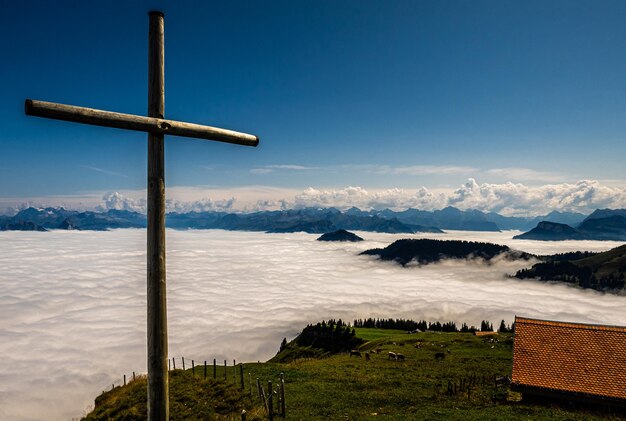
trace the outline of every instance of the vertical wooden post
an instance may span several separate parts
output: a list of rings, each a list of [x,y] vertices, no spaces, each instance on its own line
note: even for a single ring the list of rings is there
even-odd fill
[[[216,379],[216,360],[214,357],[213,364],[213,378]]]
[[[185,361],[184,357],[181,357],[182,361],[182,368],[184,372],[185,370]]]
[[[133,372],[133,381],[137,380],[136,379],[136,375],[134,371]],[[168,361],[169,363],[169,360]]]
[[[240,374],[241,390],[243,390],[245,389],[244,382],[244,367],[242,363],[241,362],[239,369],[240,367]]]
[[[192,376],[195,376],[195,366],[193,358],[192,361]]]
[[[260,379],[258,378],[256,379],[257,387],[257,392],[260,399],[261,399],[262,395],[261,392]]]
[[[204,364],[204,379],[206,379],[207,375],[207,362],[205,359]]]
[[[268,410],[269,420],[272,421],[273,419],[273,389],[272,382],[270,379],[268,382]]]
[[[175,359],[175,357],[172,357],[173,369],[176,370]]]
[[[233,379],[234,381],[234,385],[236,385],[237,381],[237,373],[236,360],[233,360],[233,375],[234,375]]]
[[[123,385],[126,386],[126,376],[124,373],[123,378]]]
[[[168,346],[167,327],[166,290],[165,215],[164,152],[164,135],[149,133],[148,138],[147,230],[147,304],[148,390],[148,421],[167,421],[169,417],[169,402],[167,360]],[[164,118],[164,13],[152,10],[149,14],[148,88],[148,117]]]
[[[224,363],[224,379],[226,382],[227,378],[227,361],[225,358]]]
[[[282,371],[280,374],[280,394],[281,410],[281,414],[283,418],[286,416],[285,392],[285,390],[284,373]]]
[[[250,394],[251,398],[253,396],[252,383],[252,379],[251,372],[249,372],[249,380]]]

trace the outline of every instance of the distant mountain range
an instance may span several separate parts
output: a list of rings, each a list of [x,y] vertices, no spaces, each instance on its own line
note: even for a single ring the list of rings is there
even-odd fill
[[[476,210],[460,210],[451,206],[440,210],[428,211],[413,209],[398,212],[387,209],[367,211],[353,208],[343,212],[333,208],[313,208],[247,213],[207,212],[169,213],[166,218],[167,227],[178,229],[218,229],[271,232],[276,233],[301,231],[320,234],[341,229],[391,233],[411,233],[420,232],[441,233],[445,230],[495,231],[515,229],[528,230],[539,224],[534,230],[540,230],[522,238],[543,239],[564,239],[565,234],[557,234],[559,224],[571,227],[577,232],[567,234],[576,238],[611,239],[623,238],[623,220],[626,216],[626,210],[598,210],[586,218],[583,214],[554,211],[545,216],[529,218],[503,216],[493,212],[487,213]],[[117,210],[102,212],[88,211],[84,212],[55,208],[38,209],[30,207],[13,216],[0,216],[0,230],[48,230],[52,229],[103,230],[119,228],[142,228],[146,226],[146,216],[136,212]],[[563,227],[563,232],[570,231]]]
[[[540,222],[537,226],[529,231],[513,237],[517,239],[525,239],[549,241],[572,240],[603,240],[626,241],[626,209],[600,209],[595,211],[581,222],[574,227],[567,224],[545,221]]]
[[[210,212],[172,213],[167,215],[166,221],[167,227],[179,229],[218,229],[271,232],[275,233],[292,232],[324,233],[344,229],[391,233],[406,233],[425,232],[442,233],[441,229],[400,222],[395,218],[385,218],[373,215],[356,215],[343,213],[338,210],[331,209],[309,209],[259,212],[246,214],[239,214],[219,212]],[[105,212],[83,212],[67,210],[60,208],[48,208],[42,209],[28,208],[11,217],[0,217],[0,230],[31,230],[43,231],[52,229],[79,230],[103,230],[119,228],[142,228],[146,226],[146,216],[135,212],[112,210]]]
[[[363,211],[357,208],[348,209],[345,213],[357,215],[374,215],[389,218],[395,218],[404,223],[435,227],[446,230],[496,231],[505,230],[528,230],[542,221],[548,221],[567,224],[583,222],[585,215],[578,213],[554,211],[544,216],[532,217],[507,217],[494,212],[487,213],[477,210],[460,210],[454,207],[447,207],[441,210],[429,211],[410,209],[396,212],[389,209],[378,211]]]

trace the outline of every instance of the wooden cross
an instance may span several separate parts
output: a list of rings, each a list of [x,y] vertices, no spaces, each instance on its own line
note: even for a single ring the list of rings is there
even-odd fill
[[[30,115],[87,124],[148,132],[147,234],[147,360],[148,376],[148,420],[160,421],[169,419],[169,403],[167,363],[168,357],[166,289],[164,150],[164,134],[219,141],[249,146],[257,146],[259,141],[256,136],[219,128],[164,119],[164,13],[152,10],[149,14],[148,85],[148,116],[140,116],[26,99],[25,104],[25,113]]]

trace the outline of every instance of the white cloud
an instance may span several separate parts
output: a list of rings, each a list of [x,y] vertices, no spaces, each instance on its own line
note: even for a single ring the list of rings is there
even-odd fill
[[[496,176],[504,180],[525,181],[556,182],[562,182],[568,180],[565,175],[549,172],[539,171],[531,169],[518,167],[508,167],[506,168],[496,168],[485,171],[486,174]]]
[[[268,174],[273,172],[273,169],[267,168],[263,167],[265,168],[254,168],[250,170],[250,173],[255,174]]]
[[[310,207],[335,207],[341,209],[356,207],[363,209],[382,209],[386,208],[399,209],[405,209],[411,207],[428,210],[437,209],[445,206],[446,198],[443,193],[434,193],[425,188],[420,189],[413,193],[407,190],[397,188],[377,191],[369,191],[360,187],[347,187],[342,189],[320,190],[310,187],[294,197],[293,206],[297,208]]]
[[[273,165],[268,165],[261,167],[251,169],[250,172],[254,174],[267,174],[275,172],[276,170],[297,171],[308,171],[321,169],[318,167],[314,167],[298,165],[290,164],[275,164]]]
[[[278,165],[269,165],[265,167],[267,168],[276,169],[280,169],[297,171],[312,170],[316,170],[320,168],[318,167],[314,167],[298,165],[286,164],[282,164]]]
[[[316,235],[209,231],[168,231],[168,311],[170,356],[201,361],[213,358],[243,361],[267,360],[276,352],[282,337],[292,338],[305,324],[325,318],[398,317],[464,321],[478,325],[482,319],[512,321],[514,314],[551,319],[626,325],[623,297],[532,281],[507,280],[505,276],[528,263],[500,261],[488,266],[457,261],[411,269],[356,254],[363,249],[385,246],[401,236],[388,234],[360,233],[366,242],[345,244],[315,242]],[[3,357],[3,368],[0,374],[0,419],[20,420],[33,419],[60,420],[78,416],[104,388],[121,381],[122,373],[145,372],[146,333],[145,328],[145,230],[118,230],[107,232],[0,232],[3,251],[0,255],[0,353]],[[510,240],[511,233],[456,233],[435,236],[506,243],[530,252],[551,253],[579,249],[606,250],[619,242],[538,242]]]
[[[121,210],[139,212],[145,213],[147,204],[145,199],[135,199],[127,197],[118,192],[111,192],[104,195],[102,199],[102,204],[97,209],[101,211],[116,210]]]
[[[613,180],[609,183],[592,180],[582,180],[572,183],[560,183],[537,185],[510,182],[504,183],[480,183],[471,178],[457,188],[434,188],[420,187],[415,190],[394,188],[388,189],[368,189],[358,186],[350,186],[343,188],[309,188],[302,190],[263,186],[247,186],[231,188],[174,186],[167,188],[167,211],[185,212],[190,211],[217,211],[244,212],[309,207],[335,207],[343,210],[353,206],[363,209],[377,209],[390,208],[396,210],[411,208],[430,210],[453,206],[463,209],[474,209],[497,212],[504,215],[527,216],[545,215],[553,210],[571,211],[589,213],[598,208],[626,208],[626,183]],[[121,209],[145,212],[145,190],[129,190],[111,193],[89,193],[82,195],[33,198],[26,199],[0,198],[0,208],[6,207],[5,213],[11,214],[28,205],[39,207],[52,206],[63,206],[75,209]]]
[[[128,176],[122,173],[96,167],[85,165],[80,165],[81,168],[83,168],[109,175],[111,175],[119,177],[127,178]]]
[[[376,174],[407,175],[419,176],[422,175],[450,175],[469,174],[477,172],[478,168],[463,166],[441,166],[425,165],[403,166],[374,165],[369,168],[370,171]]]
[[[498,212],[507,215],[538,215],[545,214],[553,210],[570,211],[589,213],[598,208],[621,208],[626,207],[626,188],[603,186],[598,181],[590,180],[583,180],[573,183],[552,184],[533,187],[518,183],[490,184],[486,183],[478,184],[474,179],[470,180],[452,193],[449,197],[449,204],[455,206],[466,209],[475,209]]]

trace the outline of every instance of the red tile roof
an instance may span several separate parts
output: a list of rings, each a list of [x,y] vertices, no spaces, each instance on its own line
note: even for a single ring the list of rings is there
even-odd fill
[[[605,398],[626,399],[626,327],[547,321],[516,317],[515,328],[514,356],[512,378],[513,385],[523,386],[582,394]]]

